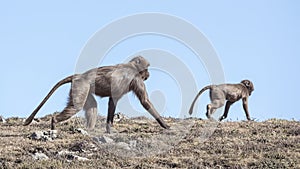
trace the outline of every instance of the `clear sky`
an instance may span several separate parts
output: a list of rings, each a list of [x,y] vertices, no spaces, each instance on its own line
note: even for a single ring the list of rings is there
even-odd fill
[[[0,116],[9,117],[15,116],[26,117],[32,112],[48,92],[59,80],[75,72],[78,59],[85,45],[95,33],[111,23],[127,16],[145,13],[161,13],[180,18],[198,29],[208,40],[216,51],[224,73],[226,82],[231,83],[237,83],[244,79],[251,79],[255,86],[255,90],[249,100],[250,116],[258,120],[273,118],[293,119],[300,120],[299,102],[300,42],[300,1],[252,1],[246,2],[234,1],[110,1],[105,3],[98,1],[58,1],[44,2],[27,0],[29,1],[12,1],[2,2],[0,6],[0,48],[1,64],[0,68],[1,84],[0,90],[1,96]],[[94,64],[98,66],[114,64],[125,61],[129,56],[149,51],[154,52],[158,49],[161,56],[155,59],[157,63],[166,55],[176,56],[192,73],[196,85],[197,91],[211,82],[204,63],[196,59],[195,53],[181,42],[166,36],[155,34],[143,34],[122,40],[109,51],[100,62]],[[182,77],[180,71],[185,69],[179,67],[171,72],[153,67],[149,69],[152,76],[145,82],[152,100],[162,115],[178,117],[181,110],[181,103],[185,102],[190,103],[196,94],[189,94],[188,99],[182,102],[182,96],[187,92],[179,86],[191,83],[188,79],[185,84],[178,82]],[[39,112],[39,116],[48,114],[64,109],[70,85],[64,85],[54,94]],[[233,105],[229,113],[228,119],[235,120],[244,120],[245,116],[240,101]],[[208,101],[208,91],[199,98],[198,107],[194,116],[205,118],[205,108]],[[99,107],[99,114],[106,115],[107,99],[98,99]],[[139,111],[144,112],[136,98],[129,94],[131,106]],[[134,29],[136,23],[119,28],[129,30]],[[182,36],[192,36],[189,31],[182,30]],[[118,111],[129,113],[119,107]],[[100,48],[105,44],[97,44]]]

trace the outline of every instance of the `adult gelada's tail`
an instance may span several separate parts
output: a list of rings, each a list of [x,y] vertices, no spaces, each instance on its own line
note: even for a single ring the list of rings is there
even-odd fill
[[[73,76],[72,74],[71,76],[69,76],[58,82],[51,90],[47,95],[42,101],[39,105],[26,120],[24,124],[23,124],[24,126],[29,125],[32,121],[34,117],[40,109],[50,97],[55,91],[56,89],[65,84],[68,83],[72,82]]]
[[[212,85],[209,85],[201,89],[197,95],[196,96],[191,105],[189,112],[190,116],[193,112],[193,108],[196,101],[201,94],[205,91],[209,89],[211,89]]]

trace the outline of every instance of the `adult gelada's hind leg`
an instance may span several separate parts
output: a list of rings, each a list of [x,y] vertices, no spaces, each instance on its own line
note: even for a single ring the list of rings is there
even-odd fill
[[[212,108],[211,104],[208,104],[206,108],[206,115],[208,119],[211,119],[211,110],[212,112],[211,108],[212,110],[211,106]]]
[[[211,119],[211,116],[216,110],[217,109],[223,106],[225,102],[226,97],[225,96],[222,90],[221,90],[217,87],[213,87],[210,91],[210,97],[211,103],[207,105],[207,110],[206,115],[208,119]]]
[[[64,121],[70,118],[81,110],[83,109],[84,105],[86,102],[87,97],[89,93],[89,91],[90,85],[86,82],[82,80],[78,81],[76,81],[75,84],[72,84],[72,87],[69,94],[69,98],[67,106],[66,106],[62,112],[53,117],[52,116],[51,129],[55,130],[55,124],[59,122]]]
[[[86,124],[87,128],[91,130],[92,129],[95,127],[97,120],[97,103],[93,95],[90,93],[87,98],[86,102],[83,109],[85,110],[85,115],[87,122]]]
[[[208,119],[211,119],[211,116],[216,110],[217,109],[223,106],[225,101],[226,100],[220,99],[218,100],[213,100],[212,103],[207,105],[207,110],[206,115]]]

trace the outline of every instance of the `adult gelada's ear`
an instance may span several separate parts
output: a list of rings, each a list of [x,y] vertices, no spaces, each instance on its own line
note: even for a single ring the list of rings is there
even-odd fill
[[[140,56],[138,56],[135,61],[137,63],[135,64],[140,64],[141,60],[140,62]]]
[[[251,86],[250,85],[250,81],[248,80],[245,81],[247,87]]]
[[[139,56],[137,56],[133,58],[128,62],[136,63],[140,63],[140,59]]]
[[[250,85],[250,81],[248,80],[242,80],[241,83],[242,83],[247,87],[251,86]]]

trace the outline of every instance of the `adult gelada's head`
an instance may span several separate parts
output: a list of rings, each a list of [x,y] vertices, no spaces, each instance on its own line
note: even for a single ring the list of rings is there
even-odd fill
[[[144,57],[140,56],[137,56],[133,58],[128,62],[131,63],[136,67],[138,72],[140,72],[146,69],[149,69],[147,68],[151,65],[150,64]]]
[[[254,91],[254,87],[253,83],[249,80],[245,79],[246,80],[242,80],[241,83],[245,85],[249,91],[249,95],[252,95],[250,94]]]

